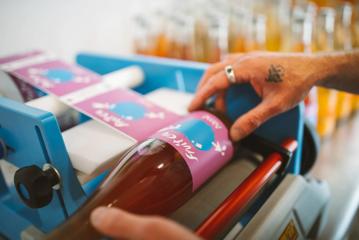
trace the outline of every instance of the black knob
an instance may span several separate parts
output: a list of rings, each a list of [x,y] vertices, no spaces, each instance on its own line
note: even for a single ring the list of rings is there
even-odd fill
[[[59,186],[60,180],[59,175],[56,169],[49,167],[43,170],[35,165],[24,167],[17,170],[14,177],[14,182],[17,192],[24,203],[28,206],[32,208],[40,208],[45,206],[49,204],[52,200],[53,192],[54,187]]]

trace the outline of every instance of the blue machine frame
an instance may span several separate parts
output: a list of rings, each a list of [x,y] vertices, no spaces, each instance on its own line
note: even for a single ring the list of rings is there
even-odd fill
[[[39,209],[31,209],[25,206],[18,197],[13,184],[6,182],[4,175],[0,172],[0,228],[0,233],[12,239],[20,239],[20,232],[32,225],[46,233],[68,218],[86,199],[102,179],[103,175],[94,179],[84,186],[80,185],[71,164],[55,117],[50,113],[35,109],[8,99],[0,98],[0,138],[4,140],[10,149],[6,160],[18,167],[34,165],[41,167],[46,163],[50,163],[60,172],[62,189],[57,191],[49,205]],[[134,90],[140,93],[145,94],[158,88],[165,87],[193,93],[203,73],[209,65],[199,63],[142,56],[116,57],[97,55],[84,53],[77,56],[77,63],[100,74],[105,74],[132,65],[139,65],[145,71],[145,82]],[[302,139],[304,118],[303,113],[303,104],[270,120],[257,130],[257,134],[277,143],[288,137],[293,137],[298,140],[299,146],[288,169],[292,174],[298,174],[300,170]],[[227,95],[227,104],[228,114],[233,120],[258,104],[260,100],[251,87],[246,84],[231,87]]]

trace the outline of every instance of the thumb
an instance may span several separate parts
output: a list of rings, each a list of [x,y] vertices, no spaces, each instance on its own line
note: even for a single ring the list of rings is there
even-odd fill
[[[262,124],[270,118],[280,113],[281,111],[279,106],[275,104],[266,101],[262,101],[261,103],[254,108],[237,119],[231,128],[230,133],[231,137],[235,142],[245,137],[251,133],[256,129]]]
[[[143,219],[137,217],[126,212],[116,208],[104,207],[99,207],[92,212],[91,217],[91,222],[94,227],[102,233],[108,236],[116,238],[125,238],[132,239],[137,238],[140,233],[141,235],[141,226],[144,222]]]
[[[180,240],[184,239],[191,240],[199,240],[199,238],[188,230],[172,221],[161,217],[151,216],[143,216],[132,214],[117,208],[102,207],[95,209],[91,215],[91,222],[96,229],[107,236],[115,238],[151,240],[163,239],[174,240]]]

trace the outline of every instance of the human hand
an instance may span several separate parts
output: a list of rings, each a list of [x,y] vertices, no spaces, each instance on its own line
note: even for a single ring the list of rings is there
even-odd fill
[[[248,135],[268,119],[276,115],[292,108],[305,98],[311,88],[319,78],[317,74],[319,63],[313,55],[303,54],[291,54],[263,52],[256,52],[248,54],[233,55],[222,62],[213,65],[207,69],[198,86],[197,92],[193,100],[190,105],[189,110],[192,111],[199,109],[205,103],[207,99],[215,95],[216,96],[215,107],[222,112],[225,111],[225,96],[226,90],[230,87],[230,83],[227,78],[224,71],[225,66],[232,65],[236,79],[236,83],[250,83],[258,96],[262,98],[261,103],[251,110],[237,119],[232,126],[230,130],[231,138],[236,141]]]
[[[155,240],[159,239],[178,240],[186,239],[187,240],[197,240],[201,239],[188,230],[173,221],[161,217],[153,216],[140,216],[129,213],[117,208],[99,207],[92,212],[91,217],[91,222],[98,231],[105,235],[113,238],[128,239]]]

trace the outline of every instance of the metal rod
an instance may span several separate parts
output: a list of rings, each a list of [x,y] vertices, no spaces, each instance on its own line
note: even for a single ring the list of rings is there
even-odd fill
[[[280,168],[283,163],[282,157],[279,153],[275,152],[267,157],[229,196],[219,205],[196,230],[196,234],[205,239],[214,239],[220,235],[230,227],[233,220],[238,218],[263,187],[276,173]],[[292,139],[287,139],[280,145],[284,148],[292,152],[294,152],[297,147],[297,142]]]

